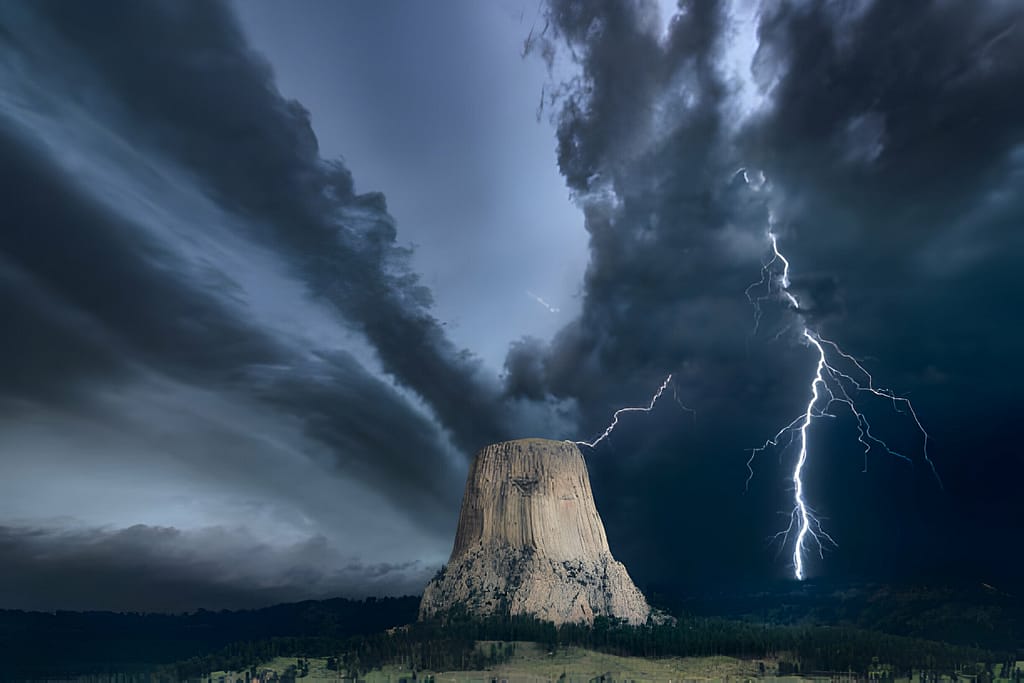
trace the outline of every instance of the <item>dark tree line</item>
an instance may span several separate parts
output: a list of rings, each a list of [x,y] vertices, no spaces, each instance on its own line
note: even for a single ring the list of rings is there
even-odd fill
[[[751,658],[783,656],[783,665],[793,671],[850,670],[864,674],[875,661],[900,674],[910,669],[947,672],[978,662],[990,663],[982,678],[991,670],[1013,672],[1002,663],[1014,660],[1014,655],[847,626],[820,626],[758,623],[723,618],[687,616],[672,624],[631,627],[600,617],[592,627],[569,625],[559,627],[525,617],[477,619],[455,612],[431,623],[415,623],[418,597],[357,601],[340,600],[312,601],[239,612],[199,612],[183,615],[0,611],[0,660],[4,662],[3,677],[10,679],[59,678],[80,675],[138,674],[143,677],[160,672],[166,679],[197,677],[214,670],[242,671],[278,656],[334,657],[345,672],[357,675],[385,664],[399,664],[424,671],[482,669],[507,657],[504,647],[494,652],[477,647],[478,641],[533,641],[551,648],[579,646],[616,654],[645,657],[723,655]]]
[[[179,678],[199,678],[214,670],[238,670],[275,657],[308,656],[336,658],[350,676],[358,676],[383,665],[396,664],[416,670],[432,671],[482,669],[504,660],[511,653],[503,644],[518,641],[538,642],[552,650],[568,646],[578,646],[618,655],[650,657],[723,655],[744,658],[782,657],[782,666],[791,672],[852,671],[865,676],[880,663],[901,676],[914,669],[948,674],[986,662],[988,668],[1011,659],[1011,654],[851,628],[819,626],[776,626],[714,618],[683,618],[674,623],[634,627],[600,616],[593,625],[556,625],[527,617],[472,618],[456,611],[442,619],[383,632],[342,639],[328,638],[283,638],[234,645],[219,653],[186,660],[167,672]],[[490,651],[477,646],[478,641],[498,641],[503,646]]]
[[[960,583],[868,584],[834,583],[818,580],[795,586],[789,581],[678,598],[658,595],[658,603],[672,612],[756,620],[778,624],[816,623],[823,624],[842,624],[867,630],[997,650],[1021,649],[1020,658],[1024,660],[1024,583],[995,587],[973,581]]]
[[[89,675],[107,676],[116,673],[145,675],[159,666],[219,651],[233,643],[262,641],[277,637],[325,637],[341,640],[360,633],[374,633],[415,620],[419,603],[418,596],[359,600],[336,599],[285,604],[256,610],[216,611],[201,610],[188,614],[143,614],[100,612],[31,612],[0,609],[0,679],[39,679]]]

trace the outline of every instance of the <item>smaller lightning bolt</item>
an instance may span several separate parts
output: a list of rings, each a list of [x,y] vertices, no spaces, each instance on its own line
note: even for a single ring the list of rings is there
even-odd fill
[[[618,424],[620,415],[630,412],[650,412],[654,407],[658,400],[663,394],[671,382],[673,374],[669,374],[654,394],[646,407],[629,407],[621,408],[615,411],[612,421],[602,434],[592,441],[574,441],[575,444],[594,448],[602,441],[608,438]],[[679,400],[678,395],[675,394],[676,401],[686,411],[696,414],[692,409],[685,406]]]
[[[551,305],[539,296],[530,291],[526,291],[526,294],[535,301],[541,305],[551,313],[556,314],[560,312],[560,309]]]

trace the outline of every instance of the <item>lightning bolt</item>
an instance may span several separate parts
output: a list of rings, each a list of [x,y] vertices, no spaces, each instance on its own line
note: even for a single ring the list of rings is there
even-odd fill
[[[771,448],[787,448],[799,439],[799,451],[792,475],[794,505],[788,527],[775,535],[784,547],[794,535],[792,558],[795,578],[801,581],[806,578],[806,553],[814,548],[823,559],[825,546],[839,546],[824,529],[812,506],[808,503],[803,475],[809,458],[808,433],[816,419],[837,416],[830,410],[837,405],[848,410],[857,421],[858,441],[863,447],[865,473],[868,465],[868,453],[875,447],[894,457],[911,462],[912,458],[895,450],[873,433],[870,422],[858,407],[857,398],[867,394],[890,401],[897,412],[909,414],[921,436],[923,458],[942,489],[942,481],[928,451],[929,436],[909,399],[877,386],[873,377],[859,360],[846,352],[835,342],[824,338],[804,325],[801,330],[802,339],[815,350],[817,357],[816,369],[809,386],[810,398],[803,412],[783,427],[760,447],[752,449],[747,464],[748,471],[747,488],[753,476],[753,462],[757,455]],[[755,310],[755,335],[761,318],[761,303],[773,298],[780,299],[802,318],[803,314],[798,298],[790,290],[790,263],[779,249],[777,237],[773,230],[774,220],[770,215],[768,236],[771,247],[771,256],[762,268],[762,279],[747,288],[746,293]],[[752,295],[760,289],[764,291],[759,297]]]
[[[592,441],[573,441],[576,445],[586,446],[590,448],[594,448],[601,442],[608,438],[618,424],[620,416],[624,413],[635,412],[648,412],[652,411],[660,397],[664,394],[672,380],[671,372],[665,379],[653,395],[648,405],[639,407],[629,407],[621,408],[615,411],[612,421],[602,434]],[[677,403],[686,411],[692,413],[696,419],[696,412],[692,409],[685,406],[680,400],[673,387],[673,394]]]
[[[526,294],[535,301],[546,309],[552,314],[556,314],[560,312],[560,309],[549,304],[549,303],[539,296],[530,291],[526,291]]]

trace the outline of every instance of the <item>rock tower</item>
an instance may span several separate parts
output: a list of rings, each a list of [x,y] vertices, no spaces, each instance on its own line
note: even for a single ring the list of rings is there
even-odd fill
[[[625,569],[610,553],[603,525],[595,507],[586,466],[580,451],[574,443],[541,439],[523,439],[490,445],[478,453],[468,476],[454,547],[448,565],[426,586],[420,608],[420,619],[428,618],[460,605],[477,616],[498,613],[530,615],[555,623],[592,622],[597,614],[620,618],[634,624],[645,623],[651,610]]]

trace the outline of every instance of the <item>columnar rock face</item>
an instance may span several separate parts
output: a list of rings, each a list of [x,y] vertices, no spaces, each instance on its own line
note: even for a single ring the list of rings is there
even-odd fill
[[[634,624],[646,622],[651,610],[631,580],[624,566],[611,556],[602,522],[596,510],[584,460],[575,443],[540,439],[524,439],[487,446],[477,456],[469,472],[454,548],[448,566],[426,586],[420,608],[421,620],[460,605],[478,616],[495,613],[528,614],[556,623],[591,622],[598,615],[617,617]]]

